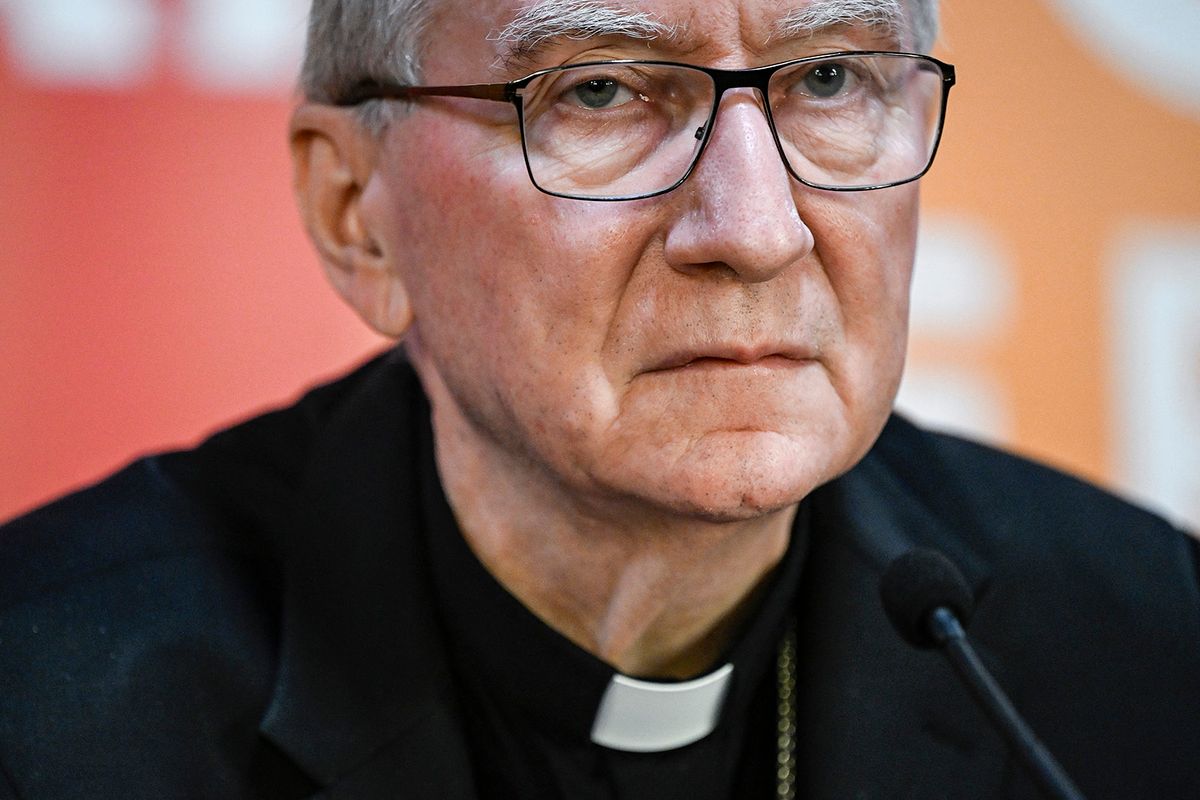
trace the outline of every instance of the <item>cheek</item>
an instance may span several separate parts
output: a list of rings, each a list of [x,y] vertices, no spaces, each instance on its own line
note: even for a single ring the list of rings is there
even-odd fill
[[[600,205],[549,197],[530,185],[520,154],[473,148],[471,139],[432,135],[399,150],[421,149],[427,156],[418,164],[399,163],[392,171],[393,208],[402,272],[412,298],[416,329],[426,350],[467,413],[492,418],[492,426],[558,427],[566,437],[571,429],[602,423],[613,407],[612,390],[603,368],[603,348],[629,281],[655,226],[631,204]]]
[[[492,340],[498,312],[512,305],[507,295],[514,290],[511,283],[519,276],[506,275],[496,267],[504,258],[503,250],[522,246],[536,219],[514,169],[496,168],[507,161],[503,152],[485,151],[472,158],[463,157],[462,144],[437,125],[414,126],[426,136],[402,136],[392,149],[396,154],[386,170],[391,193],[397,267],[412,298],[417,326],[427,344],[435,345],[443,338]],[[421,153],[421,159],[408,158],[408,153]],[[442,129],[442,136],[427,134]]]
[[[901,187],[897,189],[835,197],[823,213],[823,230],[814,233],[820,255],[840,312],[844,337],[835,374],[840,390],[876,414],[889,409],[901,377],[907,344],[909,293],[917,225],[917,193],[915,188]]]
[[[910,282],[916,242],[917,219],[916,190],[898,187],[890,190],[838,196],[821,212],[822,226],[816,236],[818,252],[844,316],[844,324],[849,336],[878,341],[879,337],[903,335],[907,324]]]

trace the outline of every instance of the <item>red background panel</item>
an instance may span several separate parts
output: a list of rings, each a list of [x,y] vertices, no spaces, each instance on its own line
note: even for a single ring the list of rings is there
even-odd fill
[[[137,453],[192,441],[222,423],[291,397],[305,382],[337,371],[380,344],[331,293],[304,237],[290,196],[286,122],[291,103],[286,95],[267,100],[203,93],[166,79],[132,91],[47,90],[22,83],[10,72],[0,72],[0,142],[0,363],[0,518],[103,473]]]

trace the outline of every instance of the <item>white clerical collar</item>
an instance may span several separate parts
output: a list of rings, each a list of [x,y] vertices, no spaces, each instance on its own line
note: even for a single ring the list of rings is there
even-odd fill
[[[675,683],[660,683],[644,681],[619,674],[614,675],[601,700],[591,733],[591,740],[595,743],[612,749],[635,752],[658,752],[682,747],[705,737],[716,727],[733,670],[733,664],[727,664],[714,672],[693,680]]]

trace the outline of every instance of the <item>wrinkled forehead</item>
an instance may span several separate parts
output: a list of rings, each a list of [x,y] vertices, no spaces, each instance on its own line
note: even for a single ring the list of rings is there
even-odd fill
[[[485,38],[499,65],[512,67],[535,66],[539,56],[559,43],[617,39],[644,43],[667,54],[699,52],[715,43],[735,41],[752,50],[764,50],[783,42],[808,39],[832,32],[868,35],[871,46],[881,49],[911,48],[912,35],[906,0],[444,0],[448,14],[442,18],[447,25],[466,25]]]

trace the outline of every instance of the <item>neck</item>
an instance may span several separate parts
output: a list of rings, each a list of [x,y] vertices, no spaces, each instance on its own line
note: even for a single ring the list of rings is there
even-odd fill
[[[678,515],[630,502],[581,502],[579,495],[497,449],[481,444],[458,419],[435,406],[434,420],[437,464],[447,496],[463,535],[480,561],[507,590],[552,628],[625,674],[647,678],[678,679],[693,677],[711,668],[754,603],[766,579],[787,550],[795,507],[736,522],[717,522]]]

